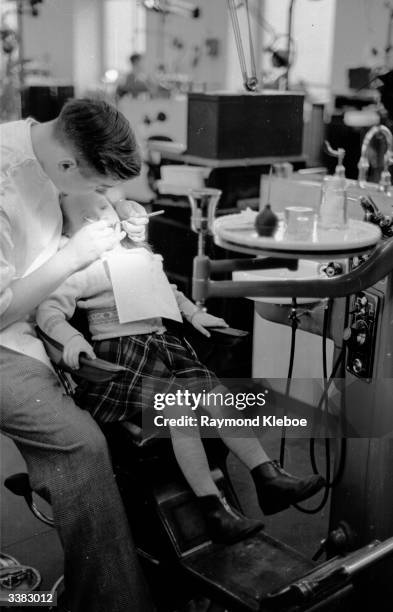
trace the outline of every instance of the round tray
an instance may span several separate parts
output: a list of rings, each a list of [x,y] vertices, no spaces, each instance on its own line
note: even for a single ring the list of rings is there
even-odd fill
[[[311,256],[341,255],[346,256],[361,253],[374,247],[381,238],[381,231],[378,227],[369,223],[351,219],[346,229],[330,230],[314,229],[308,240],[289,238],[285,235],[282,215],[279,216],[279,224],[274,236],[270,237],[259,236],[255,229],[252,217],[245,218],[243,213],[221,216],[214,223],[214,233],[217,243],[228,248],[232,246],[252,252],[278,252],[288,255],[295,253]]]

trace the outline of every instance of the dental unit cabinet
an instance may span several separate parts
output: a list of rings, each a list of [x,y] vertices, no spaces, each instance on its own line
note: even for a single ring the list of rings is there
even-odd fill
[[[383,213],[376,206],[376,214],[366,222],[350,220],[348,229],[327,230],[314,245],[302,242],[287,249],[285,243],[271,237],[258,236],[252,226],[247,230],[243,217],[239,214],[239,224],[243,218],[241,232],[235,229],[235,215],[218,218],[211,229],[216,243],[235,252],[248,253],[252,259],[211,261],[205,254],[194,258],[193,295],[202,304],[210,296],[247,297],[255,301],[255,320],[253,377],[258,378],[285,377],[290,353],[290,327],[295,317],[304,335],[297,340],[295,358],[304,361],[292,373],[295,393],[300,391],[300,396],[290,396],[319,411],[323,405],[328,417],[339,427],[331,442],[336,451],[332,484],[330,490],[330,517],[329,532],[324,543],[329,556],[350,554],[377,540],[388,543],[393,537],[393,490],[391,484],[393,476],[392,409],[393,378],[393,238],[390,233],[393,223],[392,218],[384,213],[390,211],[390,197],[384,192]],[[321,378],[321,337],[326,340],[324,361],[328,366],[323,375],[327,385],[324,402],[318,406],[316,396],[303,397],[297,378]],[[389,590],[392,561],[389,557],[377,572],[367,576],[371,589]],[[210,276],[231,269],[233,273],[233,281],[211,280]],[[350,240],[353,228],[364,229],[370,240]],[[359,216],[365,211],[358,201],[352,203]],[[333,231],[337,233],[330,243],[322,240]],[[293,181],[287,181],[287,188],[293,197]],[[286,331],[280,341],[273,330]],[[281,269],[272,263],[282,261]],[[328,264],[316,266],[318,260]],[[275,202],[272,189],[272,209]],[[314,265],[307,268],[304,261]]]

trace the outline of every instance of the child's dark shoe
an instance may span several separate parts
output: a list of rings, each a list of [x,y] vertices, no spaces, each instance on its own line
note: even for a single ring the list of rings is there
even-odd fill
[[[298,502],[308,499],[323,488],[325,484],[325,480],[320,475],[313,475],[302,478],[295,477],[284,470],[277,461],[270,461],[262,464],[250,471],[253,478],[257,493],[260,506],[265,515],[270,515],[281,511]]]
[[[238,511],[229,505],[226,499],[213,495],[198,497],[199,505],[205,518],[209,535],[214,543],[228,544],[240,541],[262,529],[264,525],[262,521],[248,518],[244,516]]]

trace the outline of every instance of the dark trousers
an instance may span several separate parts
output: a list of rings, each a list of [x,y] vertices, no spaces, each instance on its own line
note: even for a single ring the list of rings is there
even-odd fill
[[[139,565],[124,510],[115,481],[105,440],[98,426],[87,412],[79,409],[65,393],[51,370],[39,361],[0,346],[1,405],[0,427],[4,434],[12,438],[25,458],[33,489],[52,504],[54,520],[64,549],[65,561],[65,583],[69,607],[72,612],[149,612],[152,606]]]

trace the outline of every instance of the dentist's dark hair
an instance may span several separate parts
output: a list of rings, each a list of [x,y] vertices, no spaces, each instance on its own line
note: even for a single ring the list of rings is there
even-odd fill
[[[141,168],[141,157],[134,133],[127,119],[113,106],[102,100],[82,98],[84,99],[72,99],[65,104],[55,122],[54,135],[65,147],[69,147],[82,171],[85,175],[97,174],[116,180],[125,180],[133,178],[139,175]]]

